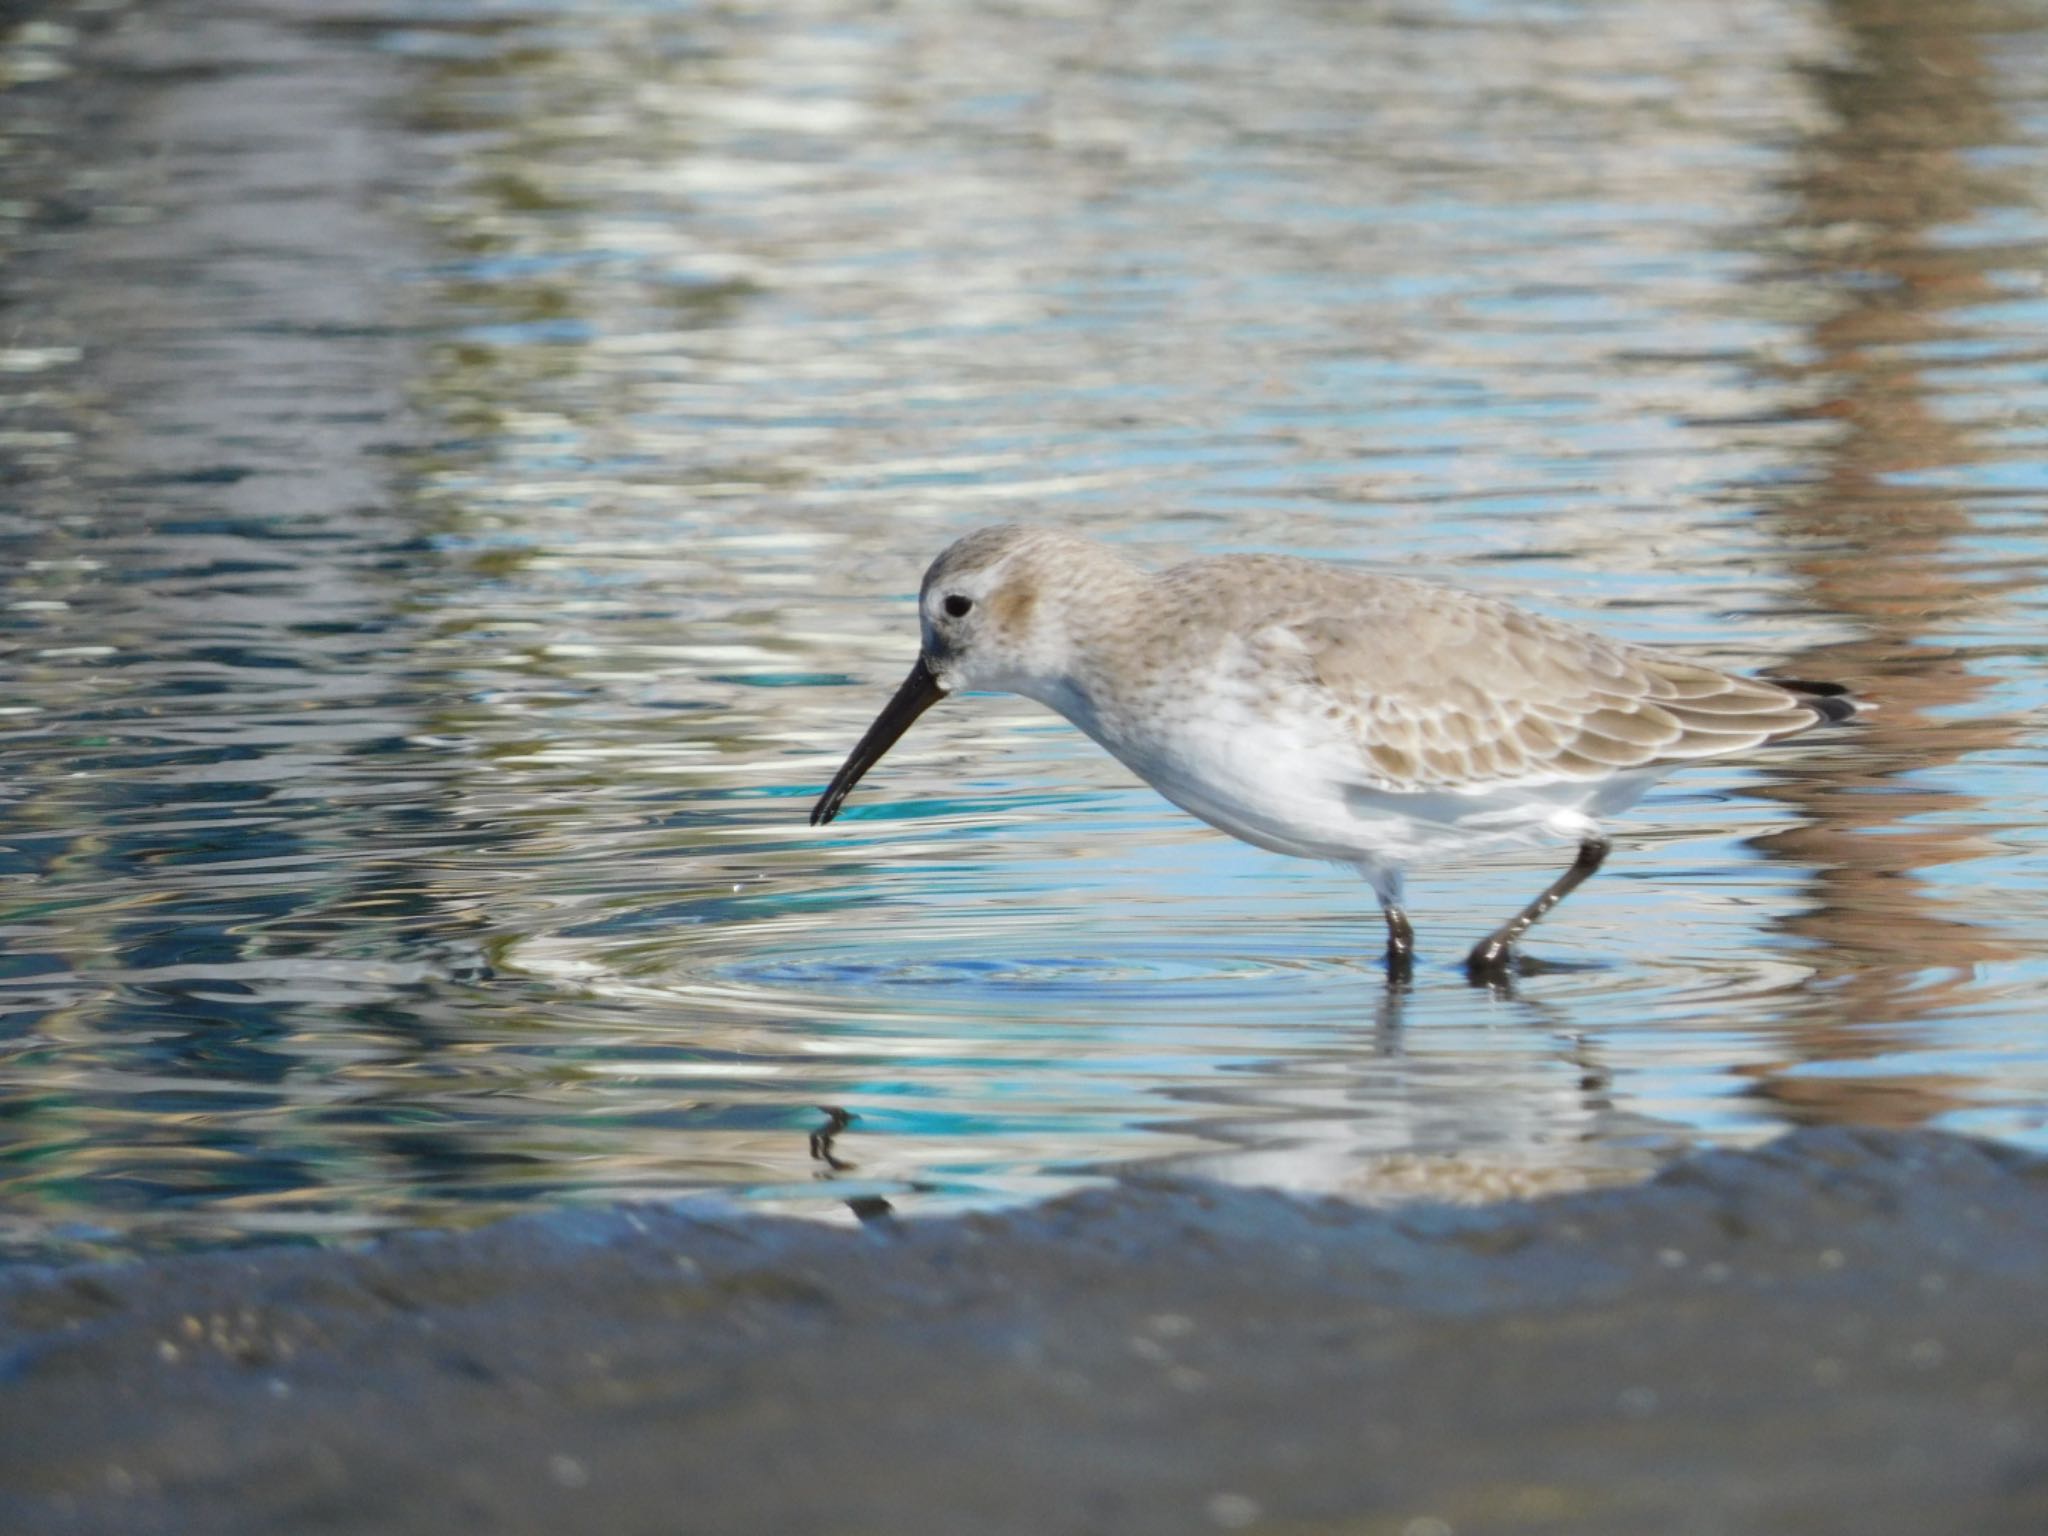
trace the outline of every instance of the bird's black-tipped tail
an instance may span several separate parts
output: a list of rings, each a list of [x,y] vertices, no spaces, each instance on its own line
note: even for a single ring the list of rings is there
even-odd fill
[[[1855,699],[1846,686],[1837,683],[1795,679],[1772,676],[1767,681],[1796,695],[1826,723],[1840,722],[1854,717],[1869,707]]]

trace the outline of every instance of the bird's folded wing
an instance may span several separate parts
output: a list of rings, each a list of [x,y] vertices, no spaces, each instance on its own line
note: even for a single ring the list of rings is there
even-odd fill
[[[1277,622],[1252,639],[1294,677],[1295,702],[1352,738],[1379,788],[1402,790],[1603,779],[1622,772],[1737,752],[1805,730],[1823,718],[1815,706],[1779,686],[1604,639],[1580,628],[1460,593],[1461,602],[1375,616],[1376,622],[1311,618]]]

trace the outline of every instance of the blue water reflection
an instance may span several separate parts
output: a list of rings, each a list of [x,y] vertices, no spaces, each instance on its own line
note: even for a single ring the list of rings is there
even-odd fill
[[[1490,1194],[1636,1176],[1680,1148],[1822,1122],[1944,1125],[2045,1148],[2042,598],[2048,24],[1973,4],[1692,0],[1652,7],[1002,6],[807,0],[771,8],[318,4],[241,6],[212,33],[138,7],[12,46],[7,279],[23,329],[0,345],[8,683],[0,717],[0,1249],[56,1255],[482,1219],[522,1203],[718,1191],[824,1214],[863,1194],[912,1210],[1028,1199],[1139,1162],[1377,1197]],[[1064,520],[1151,562],[1225,549],[1290,551],[1445,577],[1716,661],[1849,680],[1881,706],[1854,734],[1671,779],[1624,828],[1611,866],[1539,933],[1551,969],[1500,997],[1464,985],[1462,947],[1549,877],[1555,856],[1417,873],[1412,898],[1426,961],[1408,993],[1385,989],[1372,899],[1354,877],[1231,845],[1172,812],[1063,726],[1010,699],[955,700],[926,718],[829,829],[803,812],[912,655],[917,575],[950,537],[1002,516]],[[816,1159],[822,1104],[856,1117]]]

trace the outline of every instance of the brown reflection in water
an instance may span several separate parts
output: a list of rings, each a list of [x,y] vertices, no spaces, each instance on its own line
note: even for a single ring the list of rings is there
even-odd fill
[[[1798,1061],[1871,1058],[1915,1043],[1911,1022],[1964,1003],[1979,965],[2015,955],[2011,942],[1948,911],[1921,872],[1993,851],[1978,830],[1924,819],[1981,805],[1981,799],[1903,776],[2013,744],[2017,724],[1972,709],[1988,685],[1955,649],[1924,638],[1934,626],[1992,602],[2025,578],[1987,577],[1960,564],[1956,545],[1975,529],[1969,510],[1943,494],[1885,484],[1885,475],[1966,464],[1984,457],[1965,427],[1943,417],[1912,348],[1951,335],[1947,313],[1998,296],[1986,273],[2010,254],[1939,246],[1929,232],[2012,198],[1966,164],[1961,151],[2009,137],[1992,94],[1985,49],[1996,17],[1976,0],[1835,0],[1827,9],[1854,51],[1847,67],[1821,73],[1815,87],[1833,122],[1804,146],[1793,215],[1778,233],[1791,253],[1790,283],[1835,298],[1835,307],[1810,330],[1815,358],[1797,374],[1822,391],[1813,413],[1842,427],[1824,452],[1822,478],[1788,493],[1765,513],[1814,609],[1855,619],[1863,637],[1803,655],[1796,667],[1811,676],[1847,680],[1879,704],[1847,748],[1766,792],[1801,812],[1795,828],[1758,840],[1765,852],[1817,872],[1816,903],[1783,928],[1815,942],[1816,981],[1797,996],[1783,1034]],[[1783,1077],[1779,1065],[1757,1064],[1755,1092],[1798,1123],[1914,1124],[1964,1101],[1952,1080],[1932,1075],[1867,1081]],[[1967,719],[1936,718],[1963,706]]]

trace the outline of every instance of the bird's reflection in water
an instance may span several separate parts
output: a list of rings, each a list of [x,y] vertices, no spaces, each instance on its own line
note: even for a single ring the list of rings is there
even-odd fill
[[[1553,999],[1545,986],[1510,975],[1479,988],[1481,1018],[1474,1020],[1464,970],[1449,962],[1420,967],[1412,980],[1386,979],[1376,965],[1353,961],[1355,1011],[1308,1046],[1276,1029],[1276,1055],[1223,1062],[1208,1081],[1161,1092],[1197,1114],[1172,1125],[1194,1131],[1208,1146],[1167,1156],[1157,1165],[1169,1172],[1380,1203],[1420,1200],[1435,1203],[1522,1198],[1643,1178],[1695,1141],[1683,1128],[1640,1112],[1619,1095],[1606,1036],[1569,999]],[[1512,1109],[1503,1113],[1499,1061],[1512,1058]]]
[[[809,1150],[811,1158],[826,1165],[819,1173],[820,1178],[828,1178],[835,1173],[853,1170],[857,1165],[835,1155],[834,1147],[837,1137],[851,1125],[856,1117],[840,1106],[820,1105],[817,1109],[827,1117],[826,1125],[809,1133]]]
[[[840,1106],[819,1105],[818,1110],[826,1116],[826,1123],[808,1134],[811,1159],[823,1165],[815,1173],[820,1180],[830,1180],[842,1173],[854,1171],[859,1165],[839,1156],[835,1150],[836,1140],[859,1118]],[[850,1197],[843,1202],[862,1223],[893,1219],[894,1205],[882,1195],[869,1193]]]

